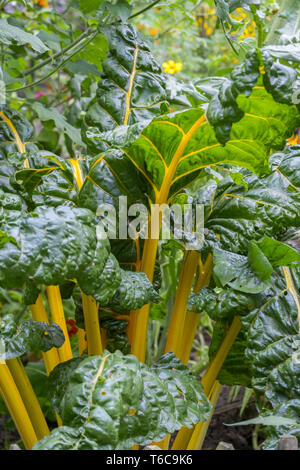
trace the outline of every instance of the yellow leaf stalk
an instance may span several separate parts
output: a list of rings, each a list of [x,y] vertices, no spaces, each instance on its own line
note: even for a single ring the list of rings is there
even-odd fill
[[[219,397],[222,387],[222,385],[217,381],[215,381],[213,386],[211,392],[208,397],[209,400],[213,406],[209,419],[205,422],[198,423],[195,428],[191,438],[187,447],[187,450],[201,450],[202,448],[205,437],[210,424],[211,419]]]
[[[204,391],[208,397],[211,392],[212,388],[227,356],[241,328],[241,323],[239,318],[237,315],[234,319],[223,340],[223,341],[214,357],[210,363],[201,381]],[[182,427],[178,433],[172,447],[172,450],[186,450],[192,436],[194,431],[193,429],[189,429]],[[199,433],[202,431],[199,429]],[[195,440],[197,438],[194,436]]]
[[[167,204],[170,190],[178,165],[191,138],[199,128],[207,123],[204,113],[186,134],[184,133],[175,153],[169,166],[166,166],[163,180],[159,191],[156,191],[154,203],[160,206],[163,204]],[[130,333],[132,336],[132,353],[136,355],[141,362],[145,361],[147,333],[150,304],[147,304],[137,311],[131,313],[133,323],[130,329]],[[158,239],[152,238],[152,234],[150,234],[150,238],[147,239],[144,246],[141,269],[148,277],[151,283],[153,279],[154,268],[158,244]]]
[[[86,332],[87,342],[85,336],[85,331],[80,329],[78,334],[79,348],[79,355],[81,355],[84,349],[88,348],[88,354],[91,355],[96,354],[101,355],[103,351],[101,338],[101,334],[98,313],[98,304],[92,296],[88,296],[82,293],[82,302]],[[82,187],[84,181],[79,161],[73,158],[69,160],[73,168],[73,172],[79,191]]]
[[[182,339],[181,350],[179,356],[183,364],[187,364],[189,359],[194,339],[198,325],[199,321],[199,314],[192,312],[187,311],[183,330]],[[199,265],[200,269],[199,276],[196,283],[194,290],[195,293],[198,293],[202,287],[209,285],[210,280],[212,273],[212,254],[209,254],[203,266],[201,259]]]
[[[38,440],[30,419],[20,394],[7,365],[0,363],[0,392],[14,422],[26,449],[31,450],[33,446]]]
[[[48,301],[50,309],[53,322],[57,323],[63,331],[65,338],[65,342],[58,350],[59,357],[61,362],[67,361],[73,357],[66,322],[63,307],[59,286],[48,286],[47,291]]]
[[[15,358],[6,361],[8,367],[22,399],[27,411],[38,440],[42,439],[44,437],[50,433],[48,426],[42,411],[39,403],[20,358]]]
[[[129,328],[132,347],[131,352],[143,363],[145,360],[147,337],[148,318],[149,316],[150,304],[146,304],[141,309],[131,312],[130,317],[130,324]],[[146,240],[144,247],[144,251],[141,268],[141,271],[145,273],[150,281],[151,283],[153,279],[154,268],[158,244],[158,239],[152,239],[150,238]]]
[[[45,365],[47,375],[49,376],[51,372],[60,362],[59,354],[56,348],[52,348],[51,350],[42,353]],[[33,319],[36,321],[41,321],[49,323],[48,317],[40,294],[35,304],[30,306],[32,314]],[[62,424],[61,418],[55,413],[58,425],[61,426]]]
[[[99,323],[98,308],[98,304],[93,297],[82,294],[82,303],[87,337],[88,353],[90,355],[101,355],[103,351],[102,344],[100,327]]]
[[[83,352],[87,347],[86,336],[85,330],[80,328],[78,330],[78,346],[79,356],[81,356]]]
[[[187,251],[184,257],[178,286],[175,300],[171,319],[169,327],[167,340],[165,349],[165,353],[172,351],[177,357],[181,350],[182,339],[188,299],[192,288],[193,281],[198,264],[200,255],[195,251]]]

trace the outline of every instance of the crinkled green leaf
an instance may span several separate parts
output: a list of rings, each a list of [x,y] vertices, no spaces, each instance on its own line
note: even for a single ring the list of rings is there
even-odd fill
[[[96,127],[102,132],[114,129],[117,126],[131,124],[160,114],[160,104],[166,100],[166,93],[164,87],[164,80],[161,68],[154,59],[146,42],[132,25],[111,26],[105,30],[109,46],[109,56],[103,63],[104,76],[98,85],[97,95],[91,104],[85,117],[85,124],[83,130],[84,139],[90,149],[96,153],[107,147],[85,137],[85,131],[88,126]]]
[[[254,310],[246,317],[242,317],[242,321],[247,331],[248,344],[246,353],[253,371],[253,386],[259,394],[264,394],[271,402],[274,407],[281,402],[299,398],[300,354],[299,311],[297,301],[297,287],[290,288],[283,276],[277,276],[272,283],[272,287],[266,292],[265,297],[260,306]]]
[[[228,320],[232,320],[234,316],[238,314],[241,315],[249,313],[249,310],[254,307],[254,302],[249,295],[246,295],[240,292],[237,292],[231,289],[212,289],[208,287],[204,287],[197,293],[191,293],[188,302],[188,310],[196,313],[200,313],[204,311],[212,318],[216,320],[223,318]]]
[[[54,393],[54,401],[59,396],[59,413],[62,418],[64,425],[54,430],[45,438],[35,445],[34,449],[105,450],[129,449],[135,444],[145,444],[162,439],[167,432],[171,433],[183,426],[191,427],[195,423],[206,420],[209,416],[210,406],[199,382],[194,379],[186,367],[171,353],[161,358],[159,362],[150,367],[138,362],[137,358],[131,355],[123,356],[119,351],[112,354],[105,351],[102,356],[93,356],[81,362],[77,368],[70,373],[67,383],[62,384],[63,392],[52,382],[51,389]],[[56,369],[64,368],[64,363]]]
[[[57,324],[53,323],[49,325],[45,322],[39,322],[27,320],[19,323],[15,322],[14,315],[10,314],[0,319],[0,332],[1,354],[1,358],[7,360],[21,356],[25,353],[34,350],[40,350],[45,352],[54,347],[58,348],[62,346],[65,340],[64,335],[61,329]]]
[[[265,236],[272,237],[281,235],[287,227],[299,225],[300,203],[298,191],[300,184],[299,164],[300,148],[297,146],[288,148],[283,152],[272,154],[270,161],[272,172],[263,178],[258,178],[254,175],[245,174],[244,178],[247,188],[242,185],[235,185],[230,178],[226,178],[217,185],[213,180],[211,184],[212,201],[207,203],[205,227],[219,236],[219,244],[226,250],[247,254],[249,241],[254,240],[258,241]],[[201,203],[205,203],[200,189],[200,194],[195,193],[194,198]]]
[[[231,75],[231,80],[227,80],[220,89],[219,93],[211,100],[207,112],[207,117],[210,123],[214,126],[217,138],[223,145],[229,140],[232,124],[240,120],[245,115],[238,105],[236,99],[239,94],[245,94],[245,96],[249,96],[257,82],[259,75],[259,68],[260,62],[256,51],[254,50],[248,53],[246,61],[234,70]]]
[[[213,270],[215,279],[224,287],[228,284],[232,288],[242,292],[255,294],[263,291],[271,285],[271,273],[267,271],[268,276],[264,279],[260,278],[261,274],[254,271],[249,264],[247,256],[240,255],[227,251],[221,250],[215,247],[214,252],[214,265]]]
[[[262,119],[269,121],[271,126],[275,130],[275,127],[283,129],[280,135],[275,132],[272,149],[281,148],[284,142],[279,143],[283,135],[288,137],[282,124],[285,122],[279,114],[279,119],[274,120],[274,114],[270,112],[272,106],[278,107],[274,102],[278,103],[295,104],[294,93],[300,92],[300,86],[297,80],[297,71],[291,66],[283,64],[278,60],[276,62],[269,51],[262,49],[262,59],[255,49],[248,52],[245,63],[235,68],[231,75],[230,79],[224,81],[220,87],[218,93],[213,97],[208,106],[207,115],[209,122],[213,125],[218,140],[223,145],[232,138],[233,129],[232,128],[233,123],[240,121],[244,116],[252,117],[257,116],[257,110]],[[290,108],[290,119],[294,113],[294,118],[299,119],[299,115],[295,105],[294,109]],[[260,103],[256,101],[254,110],[251,103],[260,95]],[[264,86],[268,93],[265,93]]]

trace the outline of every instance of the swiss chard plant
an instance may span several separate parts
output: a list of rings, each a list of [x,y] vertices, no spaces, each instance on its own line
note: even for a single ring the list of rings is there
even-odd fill
[[[248,50],[228,77],[200,79],[188,84],[176,79],[167,79],[145,39],[130,21],[136,17],[126,2],[102,2],[95,18],[93,2],[81,2],[81,15],[90,14],[88,29],[61,53],[57,51],[58,68],[66,67],[75,92],[88,87],[89,98],[75,96],[69,116],[61,116],[56,108],[38,100],[31,105],[41,121],[54,122],[47,141],[34,135],[34,127],[23,111],[14,109],[13,99],[0,107],[0,293],[7,305],[16,295],[22,314],[7,311],[0,319],[0,391],[26,449],[50,450],[129,450],[155,442],[164,450],[169,448],[171,434],[177,433],[171,449],[200,450],[223,383],[254,388],[259,419],[274,418],[263,447],[276,450],[281,434],[292,434],[300,438],[300,365],[299,230],[300,145],[286,145],[300,124],[300,97],[299,38],[289,36],[280,44],[272,28],[266,37],[257,2],[231,2],[228,10],[215,1],[223,29],[238,6],[249,4],[259,32],[259,42]],[[169,241],[163,240],[161,209],[171,205],[190,206],[195,217],[197,205],[202,207],[204,224],[203,243],[191,249],[189,234],[184,230],[179,241],[172,223]],[[206,312],[213,321],[213,334],[209,351],[210,361],[201,380],[187,367],[200,317]],[[45,31],[39,39],[4,19],[0,42],[13,48],[13,28],[21,29],[15,39],[20,48],[29,43],[34,52],[46,55],[52,40]],[[21,358],[31,351],[38,351],[45,364],[48,414],[29,378]],[[118,238],[105,236],[99,207],[104,205],[116,215]],[[101,70],[92,85],[91,76],[83,79],[77,68],[89,65],[92,76],[101,56]],[[134,221],[134,215],[147,208],[148,237]],[[8,93],[20,92],[35,85],[21,82],[20,90],[11,88],[16,78],[7,79]],[[63,57],[70,50],[83,55],[79,63]],[[154,347],[154,320],[158,318],[159,347]],[[69,318],[76,324],[76,336],[70,339]],[[126,199],[128,206],[136,205],[137,212],[131,214],[121,203]],[[56,141],[54,127],[64,133],[64,141]],[[49,407],[56,421],[49,430]],[[44,59],[43,67],[52,62]]]

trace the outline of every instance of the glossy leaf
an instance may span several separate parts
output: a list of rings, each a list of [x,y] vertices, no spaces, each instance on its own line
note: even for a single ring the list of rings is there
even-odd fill
[[[39,350],[45,352],[54,347],[58,348],[62,346],[65,340],[64,335],[60,327],[54,323],[50,324],[28,320],[17,323],[14,318],[14,315],[10,314],[2,318],[0,322],[0,341],[2,349],[4,353],[1,353],[1,358],[7,360],[21,356],[27,352]]]
[[[161,440],[167,432],[173,432],[183,426],[190,427],[196,423],[209,417],[210,406],[200,385],[172,353],[162,357],[159,362],[150,367],[139,363],[135,356],[124,356],[119,352],[112,354],[105,351],[101,357],[94,356],[84,360],[71,373],[62,393],[55,387],[55,393],[63,397],[59,402],[58,410],[64,425],[56,429],[48,436],[35,445],[36,450],[56,449],[115,450],[120,449],[129,450],[133,444],[146,444],[154,440]],[[59,368],[65,368],[63,363]]]

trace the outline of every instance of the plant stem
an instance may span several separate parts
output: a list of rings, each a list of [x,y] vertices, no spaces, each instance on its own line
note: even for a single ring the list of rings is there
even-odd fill
[[[292,295],[297,309],[298,315],[298,319],[299,333],[300,331],[300,304],[298,296],[290,271],[288,267],[284,266],[282,269],[285,277],[286,283],[288,289]]]
[[[82,293],[82,303],[84,315],[85,326],[87,338],[88,354],[91,355],[102,355],[103,351],[102,344],[100,327],[99,322],[98,308],[98,304],[92,296],[88,296]]]
[[[64,334],[65,338],[65,342],[58,350],[59,357],[61,362],[67,361],[73,357],[67,329],[65,317],[62,302],[60,291],[58,286],[48,286],[47,289],[48,303],[49,303],[52,319],[52,321],[58,324],[62,330]]]
[[[31,450],[33,446],[38,440],[24,404],[20,394],[7,365],[0,363],[0,392],[14,422],[22,440],[23,440],[26,449]]]
[[[143,13],[152,8],[157,4],[160,3],[161,0],[157,0],[155,1],[149,5],[137,12],[138,13],[133,14],[128,18],[129,20],[135,18],[137,16],[138,16]]]
[[[84,314],[85,326],[87,334],[87,343],[85,337],[85,330],[80,329],[78,333],[79,349],[79,355],[81,356],[82,352],[88,347],[88,355],[97,354],[101,355],[103,351],[98,313],[98,306],[96,302],[93,298],[82,293],[82,302]],[[73,172],[79,191],[82,188],[84,181],[80,165],[78,160],[74,159],[69,159],[70,162],[73,168]]]
[[[62,68],[65,64],[66,63],[83,49],[95,38],[98,33],[98,30],[92,37],[79,48],[72,54],[63,61],[57,68],[46,75],[44,76],[40,79],[32,83],[18,88],[12,89],[6,89],[7,93],[11,93],[16,92],[30,88],[39,84],[43,82],[54,74]]]
[[[182,336],[182,346],[179,357],[181,359],[182,363],[187,364],[188,362],[196,333],[199,321],[199,314],[192,312],[187,311]],[[209,285],[210,280],[212,273],[212,261],[213,259],[212,254],[209,254],[203,266],[200,262],[200,273],[197,281],[195,287],[194,292],[198,293],[202,287]]]
[[[130,317],[130,333],[132,340],[132,344],[131,353],[135,355],[141,362],[145,361],[147,338],[147,329],[150,306],[150,304],[146,304],[141,309],[131,312]],[[158,239],[148,238],[145,243],[142,264],[140,270],[146,274],[151,283],[153,279],[154,268],[158,244]]]
[[[27,410],[30,419],[38,439],[38,441],[50,433],[48,426],[35,393],[30,382],[24,367],[19,357],[13,359],[7,360],[7,365],[10,371],[14,381],[19,391],[20,395]]]
[[[95,30],[88,29],[83,33],[75,40],[70,44],[59,52],[55,53],[52,57],[48,57],[50,58],[44,60],[38,64],[30,68],[25,72],[23,73],[23,77],[25,77],[42,68],[52,62],[72,49],[77,45],[83,40],[89,37],[89,35],[93,34]]]
[[[198,423],[196,426],[192,436],[187,447],[187,450],[201,450],[203,445],[204,440],[212,418],[213,414],[215,408],[220,394],[222,389],[222,385],[217,381],[215,381],[212,388],[211,392],[208,397],[210,402],[213,406],[209,419],[205,422]]]
[[[165,349],[165,353],[171,351],[178,356],[181,350],[182,338],[182,333],[184,329],[184,325],[186,314],[188,298],[192,288],[193,281],[198,264],[200,255],[195,251],[188,251],[184,257],[178,286],[174,304],[171,320],[169,327],[168,335]]]
[[[208,397],[211,392],[212,388],[216,380],[225,360],[241,328],[241,323],[239,317],[236,316],[233,321],[222,342],[216,354],[210,363],[201,381],[204,391]],[[193,434],[193,429],[188,429],[184,427],[180,429],[177,435],[171,450],[183,450],[187,449],[188,444]],[[197,432],[200,432],[199,427]]]

